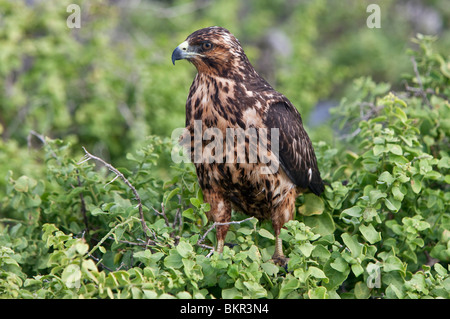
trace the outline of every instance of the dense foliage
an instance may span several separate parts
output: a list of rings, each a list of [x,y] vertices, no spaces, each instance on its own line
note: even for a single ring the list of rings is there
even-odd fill
[[[438,52],[436,38],[419,35],[414,40],[417,49],[403,54],[402,59],[410,67],[402,83],[393,85],[367,77],[356,78],[339,105],[333,109],[334,123],[341,137],[314,141],[320,169],[327,186],[321,200],[310,194],[299,197],[296,219],[288,223],[281,235],[289,262],[286,268],[276,266],[270,260],[274,250],[272,225],[235,212],[226,240],[228,244],[221,255],[211,252],[215,242],[214,226],[205,217],[210,205],[204,202],[191,164],[174,164],[170,158],[175,141],[165,137],[179,117],[182,123],[185,92],[173,91],[174,86],[186,87],[193,75],[188,68],[177,70],[168,86],[169,61],[167,52],[158,51],[168,40],[156,37],[151,45],[145,36],[135,50],[111,51],[100,31],[111,32],[120,19],[115,8],[94,1],[89,10],[97,19],[84,20],[92,26],[73,31],[73,37],[66,37],[65,12],[42,4],[32,9],[21,2],[0,1],[2,15],[0,66],[1,79],[0,150],[0,240],[0,298],[434,298],[450,298],[450,153],[450,60]],[[315,55],[312,38],[316,37],[318,14],[326,8],[324,1],[301,4],[292,14],[290,25],[303,14],[306,30],[298,30],[302,40],[294,45],[302,57],[285,58],[312,77],[296,77],[294,72],[281,72],[274,77],[296,99],[305,99],[307,110],[321,96],[330,92],[333,84],[349,76],[344,62],[333,67],[338,72],[320,87],[319,82],[333,68],[319,59],[310,64],[304,58]],[[144,49],[149,44],[153,56],[149,68],[141,69],[137,62],[148,56]],[[242,34],[258,34],[258,28],[248,22]],[[188,16],[183,27],[206,23]],[[269,4],[266,11],[259,11],[252,18],[267,22],[258,15],[271,15]],[[172,25],[172,32],[182,38],[187,33]],[[239,4],[229,0],[217,4],[225,8]],[[121,52],[133,56],[121,64]],[[157,30],[156,21],[146,21]],[[140,13],[132,12],[138,22]],[[85,158],[82,144],[89,153]]]

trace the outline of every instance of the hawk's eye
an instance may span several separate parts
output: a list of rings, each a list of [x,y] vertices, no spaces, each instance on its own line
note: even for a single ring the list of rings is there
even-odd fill
[[[212,43],[208,42],[204,42],[202,45],[202,49],[205,51],[209,50],[213,47]]]

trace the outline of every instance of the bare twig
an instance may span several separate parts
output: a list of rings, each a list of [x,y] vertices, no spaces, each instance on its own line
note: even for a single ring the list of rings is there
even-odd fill
[[[370,102],[361,102],[359,103],[360,111],[360,117],[358,118],[353,119],[353,120],[346,124],[346,127],[350,127],[356,123],[354,122],[358,123],[362,121],[366,121],[377,115],[384,107],[384,105],[378,105],[378,106]],[[349,138],[351,139],[358,135],[361,131],[361,130],[358,126],[353,132],[339,136],[338,138],[341,140]]]
[[[429,107],[431,110],[432,108],[432,106],[424,90],[423,84],[418,70],[417,63],[414,56],[412,56],[411,59],[412,65],[413,63],[413,69],[416,76],[416,78],[420,88],[417,92],[421,95],[423,99]]]
[[[27,144],[29,149],[33,148],[32,147],[32,136],[35,136],[44,146],[48,146],[48,144],[46,140],[44,135],[40,134],[33,130],[30,130],[30,131],[27,137]],[[52,156],[55,158],[59,165],[61,165],[61,163],[58,157],[52,148],[49,146],[50,151]]]
[[[428,154],[424,154],[424,155],[414,157],[408,164],[410,164],[410,165],[417,161],[418,160],[427,159],[431,159],[432,157],[432,156]]]
[[[176,212],[172,226],[174,229],[175,230],[177,226],[179,231],[182,226],[182,220],[181,216],[182,212],[181,208],[182,206],[182,199],[181,195],[177,195],[178,199],[179,207]]]
[[[87,216],[86,211],[86,207],[83,193],[81,191],[79,195],[80,196],[81,206],[81,211],[85,225],[86,229],[89,230],[89,225]],[[81,182],[78,169],[76,171],[77,173],[77,177],[78,187],[82,188],[81,187]],[[72,185],[71,185],[72,187],[74,186]]]
[[[189,14],[194,12],[205,8],[210,5],[211,5],[212,1],[208,0],[206,1],[193,1],[191,2],[178,5],[167,8],[159,7],[161,8],[156,8],[158,18],[173,18],[184,15]],[[151,9],[155,10],[155,8]]]
[[[440,262],[440,260],[435,258],[431,257],[429,253],[425,250],[424,252],[427,258],[427,260],[426,265],[431,266],[431,267],[435,265],[436,263]]]
[[[154,245],[158,244],[156,242],[151,240],[146,242],[143,241],[142,243],[134,242],[129,241],[121,239],[122,240],[117,240],[114,238],[110,236],[108,239],[116,241],[120,243],[122,243],[133,246],[138,246],[145,247],[149,245]]]
[[[103,268],[111,272],[114,271],[114,270],[106,266],[102,263],[102,259],[100,259],[92,255],[88,254],[88,256],[94,260],[97,264],[98,265],[99,265]]]
[[[163,217],[165,221],[166,226],[170,227],[170,224],[168,218],[165,213],[165,207],[163,203],[161,203],[161,209],[162,209],[160,213],[158,210],[157,210],[152,206],[151,205],[151,209],[158,215]]]
[[[82,147],[86,154],[84,159],[77,164],[79,165],[91,159],[93,159],[100,162],[116,175],[120,177],[125,184],[131,189],[138,203],[137,207],[138,207],[141,224],[146,238],[148,243],[150,240],[148,234],[152,232],[146,225],[143,213],[142,203],[139,195],[137,191],[133,185],[127,180],[123,174],[110,164],[106,162],[102,159],[89,153],[84,147]]]
[[[202,243],[205,239],[208,234],[217,226],[220,226],[234,224],[240,224],[244,222],[248,221],[254,218],[255,217],[250,217],[243,220],[237,221],[223,222],[225,223],[218,222],[214,222],[212,225],[203,235],[197,242],[197,245],[203,248],[209,249],[212,251],[207,255],[210,256],[215,250],[215,248],[208,245],[206,245]]]
[[[413,94],[423,96],[423,93],[428,94],[434,95],[443,99],[446,99],[447,101],[448,97],[446,95],[435,92],[433,89],[429,88],[427,88],[424,92],[421,88],[417,88],[409,86],[408,83],[405,83],[405,87],[406,91],[415,93]]]
[[[47,144],[45,138],[46,137],[41,134],[40,134],[33,130],[30,130],[29,135],[27,137],[27,143],[29,148],[31,148],[31,136],[34,136],[40,140],[43,145]]]
[[[352,139],[356,136],[361,132],[361,128],[358,128],[351,133],[345,134],[338,137],[339,140],[343,140],[348,138]]]

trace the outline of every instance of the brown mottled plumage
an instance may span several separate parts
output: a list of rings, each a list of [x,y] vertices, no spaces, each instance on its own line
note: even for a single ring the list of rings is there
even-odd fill
[[[276,163],[279,169],[271,174],[261,174],[261,168],[270,165],[259,157],[256,162],[249,160],[249,153],[252,146],[248,137],[244,141],[234,138],[234,143],[225,144],[222,158],[212,163],[192,157],[196,167],[199,183],[205,199],[212,206],[207,216],[216,222],[230,222],[232,209],[263,219],[271,219],[276,237],[276,248],[273,258],[275,262],[283,264],[285,260],[279,235],[281,227],[293,217],[296,196],[308,190],[320,196],[324,188],[311,142],[303,127],[301,116],[297,110],[285,96],[275,90],[258,74],[250,63],[239,42],[228,30],[220,27],[209,27],[194,32],[173,51],[172,60],[186,59],[195,65],[198,72],[191,86],[186,105],[186,126],[191,135],[191,154],[194,154],[194,121],[201,121],[201,135],[209,128],[219,128],[225,141],[227,128],[242,129],[267,129],[267,138],[257,136],[267,144],[269,163]],[[217,251],[222,252],[225,238],[229,225],[217,226]],[[279,152],[272,151],[271,128],[279,128]],[[234,154],[234,160],[227,163],[225,154]],[[202,150],[211,142],[207,140],[201,140]],[[244,147],[245,159],[238,156]]]

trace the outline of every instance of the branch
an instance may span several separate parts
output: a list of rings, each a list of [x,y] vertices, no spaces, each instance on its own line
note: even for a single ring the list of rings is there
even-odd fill
[[[161,203],[161,205],[162,211],[160,212],[156,210],[152,205],[151,208],[157,215],[158,215],[163,217],[165,221],[166,226],[170,227],[170,224],[168,219],[165,213],[165,207],[163,203]]]
[[[360,111],[360,117],[352,120],[348,122],[345,126],[346,127],[351,127],[356,122],[367,121],[378,114],[384,107],[384,105],[381,105],[377,106],[374,104],[370,102],[361,102],[359,103]],[[353,132],[339,136],[338,139],[341,140],[349,138],[351,139],[358,135],[361,131],[361,130],[358,126]],[[369,108],[365,114],[365,108],[367,108],[368,106]]]
[[[81,206],[81,211],[85,225],[87,230],[89,230],[89,226],[88,219],[86,213],[86,207],[83,193],[81,191],[79,195],[80,196]],[[76,170],[77,174],[78,187],[82,187],[80,179],[80,177],[78,169]],[[72,185],[70,185],[74,188],[76,188]]]
[[[244,222],[248,221],[254,218],[255,217],[250,217],[243,220],[237,221],[223,222],[225,223],[218,222],[214,222],[212,225],[203,235],[197,242],[197,245],[203,248],[209,249],[212,251],[207,255],[210,256],[215,250],[215,248],[201,243],[206,239],[206,237],[216,226],[220,226],[234,224],[240,224]]]
[[[178,208],[176,213],[174,219],[172,226],[174,229],[174,231],[177,226],[178,228],[178,232],[179,232],[182,226],[182,220],[181,216],[182,212],[181,211],[182,203],[182,199],[181,195],[177,195],[178,197],[179,208]]]
[[[158,8],[156,9],[157,13],[158,18],[173,18],[184,15],[189,14],[207,7],[207,6],[211,5],[212,1],[208,0],[204,1],[193,1],[191,2],[178,5],[167,8]]]
[[[131,189],[138,203],[137,207],[138,207],[141,224],[146,238],[148,243],[151,239],[147,235],[152,232],[147,226],[145,222],[143,213],[142,204],[140,197],[137,191],[133,185],[127,180],[123,174],[110,164],[106,162],[102,159],[89,153],[84,147],[82,147],[86,154],[84,159],[77,164],[79,165],[91,159],[101,162],[105,166],[117,176],[121,178],[126,185]]]
[[[40,134],[33,130],[30,130],[30,131],[27,137],[27,145],[30,150],[32,147],[32,139],[31,141],[32,136],[34,136],[45,146],[49,146],[50,151],[51,155],[55,158],[59,165],[61,165],[62,164],[57,155],[52,148],[48,143],[44,135]]]
[[[127,219],[121,223],[119,223],[112,228],[97,244],[97,245],[92,248],[88,253],[90,255],[91,255],[102,245],[104,241],[110,237],[114,232],[114,231],[120,227],[125,225],[131,221],[129,220],[136,219],[136,217],[132,216],[131,217]]]
[[[426,103],[429,107],[431,109],[433,108],[430,102],[427,97],[426,93],[425,93],[422,81],[418,70],[417,63],[415,59],[416,58],[412,56],[411,59],[411,61],[413,65],[413,69],[416,76],[417,81],[420,87],[420,91],[419,89],[418,92],[422,97]]]
[[[134,242],[129,241],[121,239],[122,240],[117,240],[114,238],[110,236],[108,239],[116,241],[120,243],[123,243],[128,245],[137,246],[145,247],[149,245],[150,244],[154,246],[158,245],[157,244],[156,242],[151,240],[146,242],[142,241],[142,243]]]

